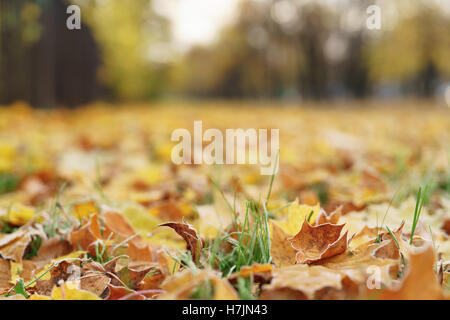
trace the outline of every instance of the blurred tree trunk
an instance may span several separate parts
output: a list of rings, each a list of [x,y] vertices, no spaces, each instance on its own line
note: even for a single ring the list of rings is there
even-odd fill
[[[418,85],[419,91],[418,89],[418,94],[424,97],[429,98],[433,96],[435,92],[437,83],[438,83],[439,75],[438,71],[434,64],[430,59],[428,61],[423,71],[419,75]]]
[[[364,98],[368,93],[370,84],[369,81],[369,72],[363,50],[364,45],[363,43],[364,39],[362,31],[359,31],[356,36],[353,36],[349,41],[349,47],[348,51],[349,53],[344,64],[343,80],[347,89],[352,95],[353,97],[360,98]]]
[[[68,30],[66,26],[66,20],[68,16],[66,13],[67,5],[64,0],[41,1],[41,13],[39,21],[41,32],[39,39],[35,42],[30,44],[24,42],[24,21],[22,21],[24,5],[31,2],[26,0],[0,0],[0,26],[1,30],[0,59],[0,103],[7,104],[17,100],[25,100],[34,106],[43,107],[53,107],[61,105],[74,106],[87,103],[99,97],[100,91],[96,73],[100,62],[98,49],[90,31],[86,25],[82,25],[81,30]]]
[[[300,90],[305,97],[315,99],[322,99],[326,97],[328,92],[328,81],[329,77],[327,60],[323,51],[324,41],[328,33],[324,23],[325,18],[319,7],[314,7],[311,11],[303,13],[300,19],[303,20],[304,26],[300,32],[298,38],[304,58],[304,63],[299,73],[300,75],[299,82]]]

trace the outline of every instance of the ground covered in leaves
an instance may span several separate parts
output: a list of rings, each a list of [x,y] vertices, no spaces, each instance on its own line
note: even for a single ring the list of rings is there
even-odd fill
[[[415,106],[396,105],[380,108],[340,106],[336,108],[321,106],[300,109],[291,107],[212,104],[208,106],[111,106],[95,105],[75,110],[37,111],[19,103],[0,110],[0,299],[282,299],[448,299],[450,283],[450,110],[427,105]],[[203,120],[203,128],[280,128],[280,171],[275,176],[263,176],[256,165],[223,166],[173,165],[170,156],[173,145],[169,137],[175,128],[193,129],[193,120]]]

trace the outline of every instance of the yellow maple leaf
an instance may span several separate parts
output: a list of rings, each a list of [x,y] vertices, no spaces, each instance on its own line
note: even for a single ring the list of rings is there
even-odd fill
[[[286,232],[291,235],[297,234],[306,218],[310,223],[314,222],[317,218],[320,212],[320,203],[314,206],[304,205],[299,205],[298,199],[288,207],[288,215],[286,221],[276,221],[277,224]]]
[[[101,298],[94,294],[88,291],[78,289],[70,283],[65,282],[62,286],[58,287],[54,287],[52,291],[51,298],[54,300],[101,300]]]
[[[34,208],[30,207],[21,204],[17,204],[6,210],[0,213],[0,217],[1,217],[6,221],[14,225],[19,226],[26,224],[26,223],[32,219],[33,219],[35,212]]]
[[[157,217],[140,205],[127,203],[122,206],[121,212],[126,219],[140,235],[150,242],[157,244],[163,244],[170,247],[179,248],[183,247],[182,243],[178,241],[178,236],[171,230],[157,230],[158,225],[162,223],[162,220]]]
[[[79,202],[74,204],[73,207],[73,215],[80,220],[94,213],[98,214],[99,212],[98,206],[96,204],[93,200],[89,200],[87,201]]]

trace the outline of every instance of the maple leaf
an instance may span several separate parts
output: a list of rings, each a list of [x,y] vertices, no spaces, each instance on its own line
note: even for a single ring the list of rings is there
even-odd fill
[[[273,221],[271,224],[270,240],[271,242],[270,254],[271,252],[272,261],[276,266],[280,266],[293,265],[296,261],[295,257],[297,252],[292,246],[288,240],[292,236],[278,226],[277,222]]]
[[[198,235],[196,230],[192,226],[185,222],[181,223],[169,222],[171,223],[164,223],[159,226],[165,226],[169,227],[173,229],[185,240],[187,249],[191,254],[194,263],[198,263],[203,245],[204,245],[202,239]]]
[[[378,244],[375,240],[370,240],[358,246],[355,250],[347,251],[341,254],[319,261],[318,264],[333,270],[339,271],[345,273],[349,278],[358,283],[362,283],[366,281],[369,275],[367,271],[371,267],[377,267],[380,271],[380,282],[386,285],[390,285],[394,277],[396,277],[399,270],[399,266],[401,262],[398,248],[392,239],[386,239]]]
[[[347,232],[341,236],[341,231],[344,225],[335,225],[328,223],[315,226],[312,226],[305,220],[302,225],[301,230],[294,236],[288,239],[294,249],[297,250],[296,257],[296,263],[310,263],[339,254],[346,251],[347,245]]]
[[[20,204],[16,204],[6,210],[0,210],[0,217],[7,222],[13,224],[11,225],[20,226],[24,225],[28,222],[34,218],[35,212],[34,208]]]
[[[89,201],[81,201],[74,204],[72,210],[73,215],[80,220],[84,218],[88,218],[91,214],[97,214],[99,213],[99,209],[96,203],[92,200],[87,200]]]
[[[312,223],[316,220],[320,212],[320,205],[318,204],[315,206],[299,205],[297,198],[294,203],[291,204],[288,208],[288,215],[286,221],[276,221],[283,230],[292,235],[296,234],[299,230],[301,225],[305,219]]]
[[[346,275],[338,271],[329,269],[322,266],[295,265],[274,270],[274,278],[270,285],[263,286],[263,290],[260,299],[312,299],[341,298],[354,295],[355,291],[354,289],[355,285]]]
[[[76,286],[72,286],[68,283],[64,283],[60,286],[54,287],[51,294],[51,299],[54,300],[101,300],[101,298],[91,292],[84,290],[76,288]]]
[[[34,237],[38,236],[45,239],[46,237],[41,225],[33,224],[29,223],[16,230],[15,232],[8,234],[0,234],[0,256],[6,259],[11,259],[14,261],[18,262],[22,261],[22,259],[28,246]]]
[[[388,289],[382,292],[378,299],[385,300],[428,300],[443,299],[444,295],[434,270],[435,253],[431,245],[428,242],[424,247],[416,249],[410,253],[408,266],[406,274],[398,289]]]
[[[234,300],[238,299],[237,293],[227,280],[220,277],[218,273],[211,270],[202,270],[194,272],[193,270],[185,269],[164,281],[160,287],[166,292],[159,296],[158,299],[167,300],[171,300],[188,299],[196,287],[201,285],[210,281],[212,285],[212,299],[217,300]]]
[[[333,224],[337,224],[342,214],[342,212],[343,206],[338,206],[334,211],[329,214],[324,210],[321,210],[318,215],[315,221],[314,220],[314,225],[319,225],[327,223]]]

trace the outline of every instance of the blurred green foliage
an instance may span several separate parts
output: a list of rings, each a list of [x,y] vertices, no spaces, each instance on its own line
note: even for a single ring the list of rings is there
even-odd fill
[[[87,24],[92,28],[94,35],[102,50],[103,63],[98,76],[110,89],[116,98],[126,100],[132,100],[156,97],[161,91],[165,68],[161,65],[150,60],[148,54],[152,46],[158,43],[168,41],[170,31],[168,20],[156,14],[152,8],[151,1],[147,0],[136,0],[130,1],[115,0],[95,1],[87,2],[83,10]]]

